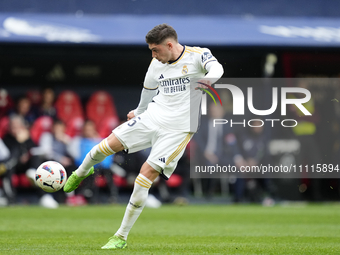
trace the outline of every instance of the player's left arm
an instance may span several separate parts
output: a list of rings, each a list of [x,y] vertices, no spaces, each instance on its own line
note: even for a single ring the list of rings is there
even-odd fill
[[[204,49],[206,50],[201,54],[200,60],[200,64],[204,72],[206,72],[206,73],[205,77],[200,80],[202,83],[210,85],[214,83],[221,78],[224,72],[224,71],[223,67],[211,53],[208,49]],[[199,83],[199,87],[207,88],[207,87]]]
[[[139,115],[144,112],[147,108],[148,104],[152,101],[153,97],[157,95],[158,91],[158,88],[154,89],[151,89],[143,88],[141,95],[140,101],[137,108],[134,110],[130,111],[128,115],[127,116],[128,120],[129,120],[134,117]]]
[[[212,84],[216,82],[217,80],[221,78],[224,72],[223,66],[216,60],[217,61],[212,61],[207,63],[205,66],[205,68],[208,72],[205,76],[204,78],[210,80]]]

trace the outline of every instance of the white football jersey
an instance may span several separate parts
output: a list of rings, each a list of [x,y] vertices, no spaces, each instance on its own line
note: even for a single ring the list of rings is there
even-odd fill
[[[215,57],[211,53],[209,49],[205,48],[184,46],[184,50],[177,60],[173,62],[164,64],[155,59],[151,63],[147,72],[144,83],[144,88],[153,90],[158,88],[159,92],[148,106],[147,111],[154,122],[162,127],[173,131],[186,132],[196,132],[200,110],[199,110],[202,92],[194,89],[198,85],[195,81],[204,77],[207,72],[205,67],[208,62],[217,61]],[[190,100],[194,100],[196,103],[190,102]]]

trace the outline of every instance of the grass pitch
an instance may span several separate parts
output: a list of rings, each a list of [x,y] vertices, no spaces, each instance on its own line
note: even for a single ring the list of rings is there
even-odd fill
[[[182,207],[174,206],[164,206],[159,209],[145,209],[132,230],[129,236],[127,249],[116,251],[99,249],[118,228],[125,210],[125,206],[106,206],[64,207],[54,210],[33,206],[19,206],[0,208],[0,254],[138,254],[286,254],[340,254],[340,204],[329,204],[327,205],[287,206],[277,206],[269,208],[253,205],[231,205],[225,206],[209,205],[186,206]]]

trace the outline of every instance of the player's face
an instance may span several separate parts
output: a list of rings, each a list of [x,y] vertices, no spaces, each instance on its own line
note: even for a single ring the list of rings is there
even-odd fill
[[[157,59],[159,61],[164,64],[171,60],[171,47],[169,47],[169,45],[165,43],[161,43],[163,44],[149,44],[149,48],[152,52],[152,57]]]

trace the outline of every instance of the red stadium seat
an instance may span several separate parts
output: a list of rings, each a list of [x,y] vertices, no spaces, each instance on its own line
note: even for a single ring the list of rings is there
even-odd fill
[[[86,117],[94,122],[96,126],[97,130],[102,137],[105,137],[110,134],[112,130],[119,124],[119,120],[115,106],[114,101],[110,94],[104,91],[98,91],[93,93],[87,103],[86,108]]]
[[[42,98],[40,91],[36,90],[30,90],[26,92],[26,95],[29,100],[30,100],[32,105],[36,106],[40,105]]]
[[[72,137],[76,136],[81,135],[82,129],[84,124],[84,120],[82,117],[78,116],[77,116],[70,119],[69,120],[66,124],[66,128],[65,133],[71,137]]]
[[[4,118],[0,118],[0,138],[3,138],[4,136],[8,131],[9,122],[9,118],[7,117],[2,117]]]
[[[31,135],[31,139],[37,144],[38,144],[40,137],[44,132],[51,132],[53,123],[53,119],[51,117],[47,116],[41,116],[43,117],[39,117],[33,124],[30,130]]]
[[[113,176],[114,185],[117,187],[127,187],[128,185],[127,180],[123,177],[119,176],[115,174]]]
[[[21,173],[22,174],[16,174],[12,175],[11,181],[13,186],[16,188],[20,187],[23,188],[27,188],[34,187],[31,182],[27,177],[25,174]]]
[[[113,129],[118,126],[119,122],[116,117],[111,116],[109,117],[107,117],[102,120],[97,128],[98,133],[100,136],[100,137],[104,138],[110,135],[111,134]]]
[[[172,174],[168,181],[166,183],[167,186],[171,188],[175,188],[180,186],[182,184],[182,180],[183,181],[181,176],[176,174]]]
[[[83,114],[82,105],[79,97],[75,92],[68,90],[61,92],[57,98],[55,105],[57,112],[57,117],[61,120],[67,124],[68,122],[76,117],[80,117],[83,118]]]
[[[82,106],[79,96],[75,92],[68,90],[61,92],[57,98],[55,105],[57,112],[57,117],[65,123],[66,127],[66,132],[69,136],[73,137],[80,134],[84,123],[84,118]]]
[[[100,188],[106,187],[107,183],[107,182],[104,176],[100,175],[96,175],[95,178],[95,185]]]

